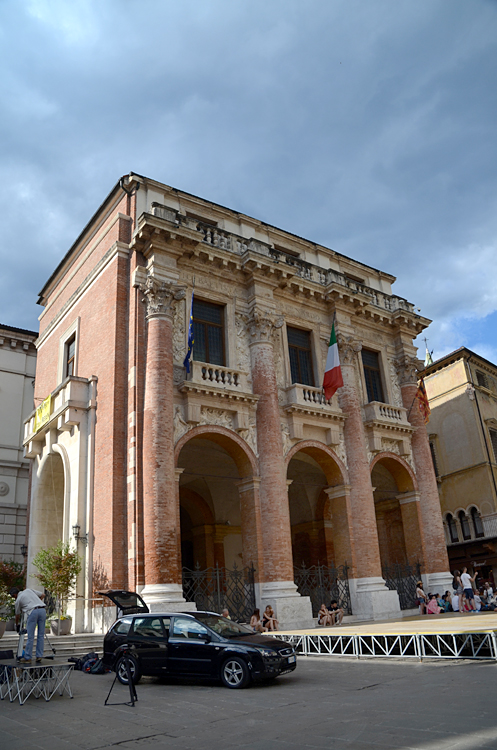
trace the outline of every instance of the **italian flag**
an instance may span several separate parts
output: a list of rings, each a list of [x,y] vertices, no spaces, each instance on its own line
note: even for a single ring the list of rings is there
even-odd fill
[[[323,384],[324,391],[326,400],[330,400],[339,387],[343,387],[343,381],[339,359],[338,347],[335,330],[335,322],[333,322],[326,362]]]

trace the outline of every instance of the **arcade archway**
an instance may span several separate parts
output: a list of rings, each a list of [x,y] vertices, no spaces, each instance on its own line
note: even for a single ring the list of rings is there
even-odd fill
[[[42,465],[40,476],[38,480],[36,494],[32,499],[31,508],[30,533],[29,539],[30,559],[34,558],[41,549],[53,546],[60,540],[64,539],[64,512],[65,482],[63,461],[59,453],[52,453],[47,456]]]
[[[404,565],[414,565],[422,560],[422,545],[419,509],[419,498],[415,476],[407,462],[394,454],[379,454],[372,463],[371,478],[374,493],[375,509],[381,561],[383,568],[397,564]]]

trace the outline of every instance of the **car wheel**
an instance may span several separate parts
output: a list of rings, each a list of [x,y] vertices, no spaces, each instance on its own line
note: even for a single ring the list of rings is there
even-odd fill
[[[223,663],[221,671],[221,680],[226,687],[233,689],[243,688],[248,685],[250,678],[248,668],[244,660],[238,657],[231,657]]]
[[[120,683],[124,685],[128,685],[128,675],[125,660],[122,655],[117,661],[115,669],[117,677]],[[131,675],[134,684],[138,683],[141,676],[137,660],[133,656],[129,655],[128,657]]]

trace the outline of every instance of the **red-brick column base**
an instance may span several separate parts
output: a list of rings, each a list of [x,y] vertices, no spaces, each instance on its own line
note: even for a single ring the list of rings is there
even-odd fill
[[[143,509],[145,586],[141,593],[151,610],[156,611],[173,606],[189,609],[182,595],[180,551],[178,541],[180,534],[179,504],[174,459],[173,413],[172,318],[168,311],[148,314],[147,349],[143,433]]]

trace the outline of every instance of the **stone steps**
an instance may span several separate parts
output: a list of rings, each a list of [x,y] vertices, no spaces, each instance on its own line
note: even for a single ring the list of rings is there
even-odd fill
[[[98,633],[82,633],[73,635],[59,636],[48,635],[49,641],[55,650],[57,656],[80,656],[92,651],[94,651],[101,655],[103,650],[103,635]],[[0,651],[9,650],[16,652],[18,643],[18,635],[14,632],[6,632],[0,640]],[[49,656],[52,652],[49,644],[45,638],[45,656]]]

